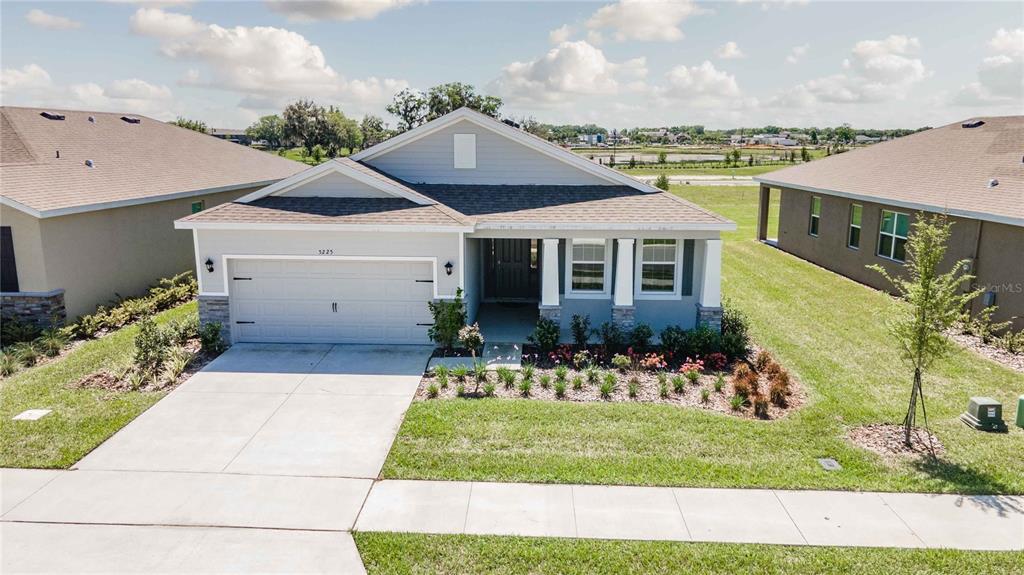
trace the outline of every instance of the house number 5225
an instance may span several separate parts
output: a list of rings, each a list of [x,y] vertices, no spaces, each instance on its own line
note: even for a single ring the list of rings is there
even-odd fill
[[[319,255],[332,255],[334,254],[334,250],[332,249],[319,249],[318,252]]]

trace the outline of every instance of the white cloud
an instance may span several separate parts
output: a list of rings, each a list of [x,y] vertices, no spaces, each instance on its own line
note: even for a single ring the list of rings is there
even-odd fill
[[[165,118],[173,117],[180,112],[170,89],[165,86],[152,84],[137,78],[117,80],[105,87],[93,82],[67,85],[55,84],[46,70],[35,64],[29,64],[19,69],[4,69],[0,78],[0,92],[4,104],[20,104],[33,106],[98,111],[129,112]]]
[[[656,89],[655,93],[666,103],[670,101],[684,101],[688,106],[699,107],[712,107],[738,102],[742,95],[734,75],[717,69],[710,61],[706,61],[696,66],[677,65],[666,74],[666,84]]]
[[[929,76],[930,72],[916,55],[920,48],[919,39],[898,35],[892,35],[883,40],[864,40],[854,45],[848,58],[843,61],[843,72],[806,81],[771,99],[768,104],[779,106],[811,106],[817,103],[834,103],[838,104],[888,101],[904,99],[912,87]],[[795,47],[791,56],[802,56],[807,49],[797,54]]]
[[[645,41],[677,41],[683,39],[684,34],[679,25],[689,17],[705,12],[691,0],[620,0],[619,2],[605,6],[596,11],[587,22],[587,26],[592,29],[613,29],[616,41],[634,40]]]
[[[267,0],[267,5],[274,11],[284,15],[291,21],[307,22],[328,20],[339,21],[370,20],[375,18],[383,12],[404,7],[418,2],[418,0]]]
[[[69,18],[48,13],[39,9],[32,9],[25,15],[25,19],[32,25],[42,28],[54,30],[64,30],[80,28],[82,23]]]
[[[989,42],[988,47],[992,55],[984,58],[977,69],[977,81],[962,86],[952,99],[955,104],[974,106],[985,104],[1012,104],[1019,107],[1024,99],[1024,27],[1008,31],[1001,28]]]
[[[810,48],[809,44],[805,44],[792,47],[786,58],[786,62],[792,64],[798,63],[806,54]]]
[[[794,6],[804,6],[808,4],[810,0],[737,0],[737,4],[751,4],[759,2],[762,10],[766,11],[770,9],[774,6],[778,6],[787,9]]]
[[[263,108],[278,107],[290,100],[303,97],[320,98],[330,102],[360,105],[377,104],[390,99],[393,93],[407,86],[405,81],[386,78],[347,79],[330,66],[320,48],[298,33],[286,29],[266,26],[226,28],[218,25],[198,22],[186,15],[141,8],[133,19],[133,27],[136,32],[161,39],[161,52],[172,59],[197,62],[205,65],[206,70],[191,68],[179,82],[186,85],[240,92],[243,104]]]
[[[716,50],[716,56],[721,59],[737,59],[744,58],[745,55],[739,47],[737,43],[733,41],[728,41]]]
[[[552,44],[557,45],[562,43],[568,41],[571,35],[571,30],[570,25],[566,24],[549,32],[549,40]]]
[[[643,80],[647,74],[645,58],[639,58],[616,64],[608,60],[600,49],[582,40],[574,42],[564,42],[548,51],[545,55],[528,62],[514,62],[503,68],[501,75],[492,84],[492,88],[501,95],[514,101],[555,103],[563,101],[570,95],[614,94],[624,90],[640,90],[644,88]]]

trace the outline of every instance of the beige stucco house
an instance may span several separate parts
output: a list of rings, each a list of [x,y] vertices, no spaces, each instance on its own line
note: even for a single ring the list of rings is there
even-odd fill
[[[482,114],[463,108],[351,156],[329,161],[227,204],[179,219],[176,226],[190,230],[195,236],[201,321],[219,321],[232,342],[427,343],[431,317],[426,303],[464,293],[470,322],[480,320],[486,339],[514,337],[486,317],[513,315],[528,331],[541,315],[558,322],[566,332],[573,314],[588,315],[595,326],[612,321],[627,327],[643,321],[656,330],[670,324],[691,328],[698,323],[721,325],[721,231],[735,229],[735,224],[716,214]]]
[[[896,275],[902,270],[906,257],[905,245],[911,225],[919,213],[948,214],[953,224],[947,255],[948,263],[968,259],[975,282],[985,293],[971,304],[973,314],[994,305],[993,321],[1013,321],[1015,329],[1024,329],[1024,116],[977,118],[944,126],[757,177],[762,190],[758,238],[767,240],[769,199],[773,190],[781,190],[781,203],[777,243],[781,249],[880,290],[889,288],[882,276],[866,266],[877,263]]]
[[[232,200],[305,169],[306,165],[141,116],[111,113],[4,107],[0,109],[0,283],[0,307],[4,316],[14,316],[39,323],[48,323],[53,315],[71,318],[94,311],[97,305],[106,304],[117,297],[141,294],[155,280],[193,268],[193,237],[174,229],[173,220]]]

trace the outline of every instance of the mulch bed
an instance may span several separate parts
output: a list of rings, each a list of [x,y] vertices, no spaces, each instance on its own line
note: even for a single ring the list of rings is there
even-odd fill
[[[730,401],[734,394],[732,384],[732,363],[722,373],[724,381],[720,392],[714,389],[719,374],[712,372],[703,372],[695,384],[685,381],[683,393],[676,393],[671,378],[679,372],[669,371],[668,396],[662,399],[657,372],[632,370],[625,372],[605,367],[596,383],[587,382],[585,371],[569,369],[564,397],[558,398],[555,392],[556,373],[554,367],[537,367],[534,372],[533,384],[527,397],[519,390],[520,372],[516,372],[516,384],[509,389],[501,382],[495,372],[488,372],[488,381],[495,383],[494,398],[523,399],[584,403],[601,402],[626,402],[664,404],[703,409],[749,419],[780,419],[806,403],[806,392],[798,380],[790,374],[790,390],[785,407],[769,403],[767,418],[757,418],[749,401],[738,410],[732,408]],[[416,400],[453,399],[458,397],[457,388],[460,383],[464,386],[465,397],[483,397],[483,382],[478,388],[472,373],[462,382],[451,376],[447,387],[439,389],[437,398],[429,398],[428,387],[436,381],[432,374],[425,374],[416,393]],[[601,397],[600,388],[605,372],[616,373],[617,382],[614,391],[608,399]],[[767,377],[762,374],[759,379],[759,390],[767,395],[769,387]],[[582,389],[573,389],[573,380],[577,376],[585,378]],[[638,384],[635,398],[629,396],[629,384],[632,380]],[[550,377],[550,383],[546,388],[541,385],[543,375]],[[702,399],[702,390],[707,390],[708,401]]]
[[[965,334],[957,330],[950,330],[945,334],[951,339],[960,345],[986,358],[1019,372],[1024,373],[1024,353],[1020,353],[1014,354],[993,345],[984,343],[979,337],[969,334]]]
[[[893,459],[903,457],[925,457],[929,456],[940,457],[945,454],[945,449],[939,438],[924,428],[916,427],[911,432],[911,447],[904,442],[904,429],[902,425],[890,424],[871,424],[850,429],[847,435],[850,441],[860,447],[876,453],[888,459]]]
[[[194,355],[184,371],[173,381],[169,381],[163,378],[149,378],[140,388],[133,388],[129,382],[127,377],[121,376],[107,369],[103,369],[85,376],[70,386],[74,388],[87,388],[100,389],[112,392],[139,391],[151,392],[172,390],[186,381],[219,355],[202,351],[200,342],[197,338],[188,341],[183,347]]]

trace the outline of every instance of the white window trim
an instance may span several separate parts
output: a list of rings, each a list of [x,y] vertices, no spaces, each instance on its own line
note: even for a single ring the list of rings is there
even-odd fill
[[[565,271],[565,297],[571,299],[609,299],[611,295],[611,276],[613,245],[611,239],[575,237],[566,238]],[[579,241],[603,241],[605,246],[603,285],[603,291],[577,290],[572,289],[572,274],[573,256],[572,249],[574,240]]]
[[[634,273],[634,299],[649,300],[675,300],[681,298],[681,290],[684,244],[685,240],[676,238],[640,238],[636,242],[634,261],[635,268]],[[647,292],[642,290],[643,243],[644,239],[673,239],[676,243],[676,252],[674,274],[674,288],[672,292]],[[668,263],[666,262],[650,262],[654,263]]]
[[[862,204],[852,203],[850,209],[847,233],[847,248],[855,250],[860,250],[860,245],[863,241],[863,216],[864,212]],[[850,232],[852,228],[857,228],[860,232],[858,238],[858,245],[856,246],[852,245],[850,241]],[[858,206],[861,210],[861,224],[854,224],[853,221],[854,208]]]
[[[808,234],[812,237],[819,237],[820,233],[821,215],[820,211],[821,209],[822,201],[820,196],[812,196],[809,212],[808,229]],[[817,219],[818,228],[817,233],[812,233],[812,223],[816,217]],[[819,211],[817,215],[814,214],[814,203],[816,199],[818,201]]]
[[[909,236],[901,236],[896,233],[898,216],[906,216],[909,228],[910,220],[910,214],[893,210],[880,209],[879,230],[876,242],[876,256],[880,258],[900,264],[905,264],[905,260],[901,260],[891,257],[895,250],[895,240],[898,238],[907,241]],[[894,220],[893,225],[893,231],[891,234],[883,231],[882,227],[885,212],[893,213],[897,216]],[[881,239],[883,235],[889,236],[893,238],[892,248],[888,256],[879,253],[881,245]]]

